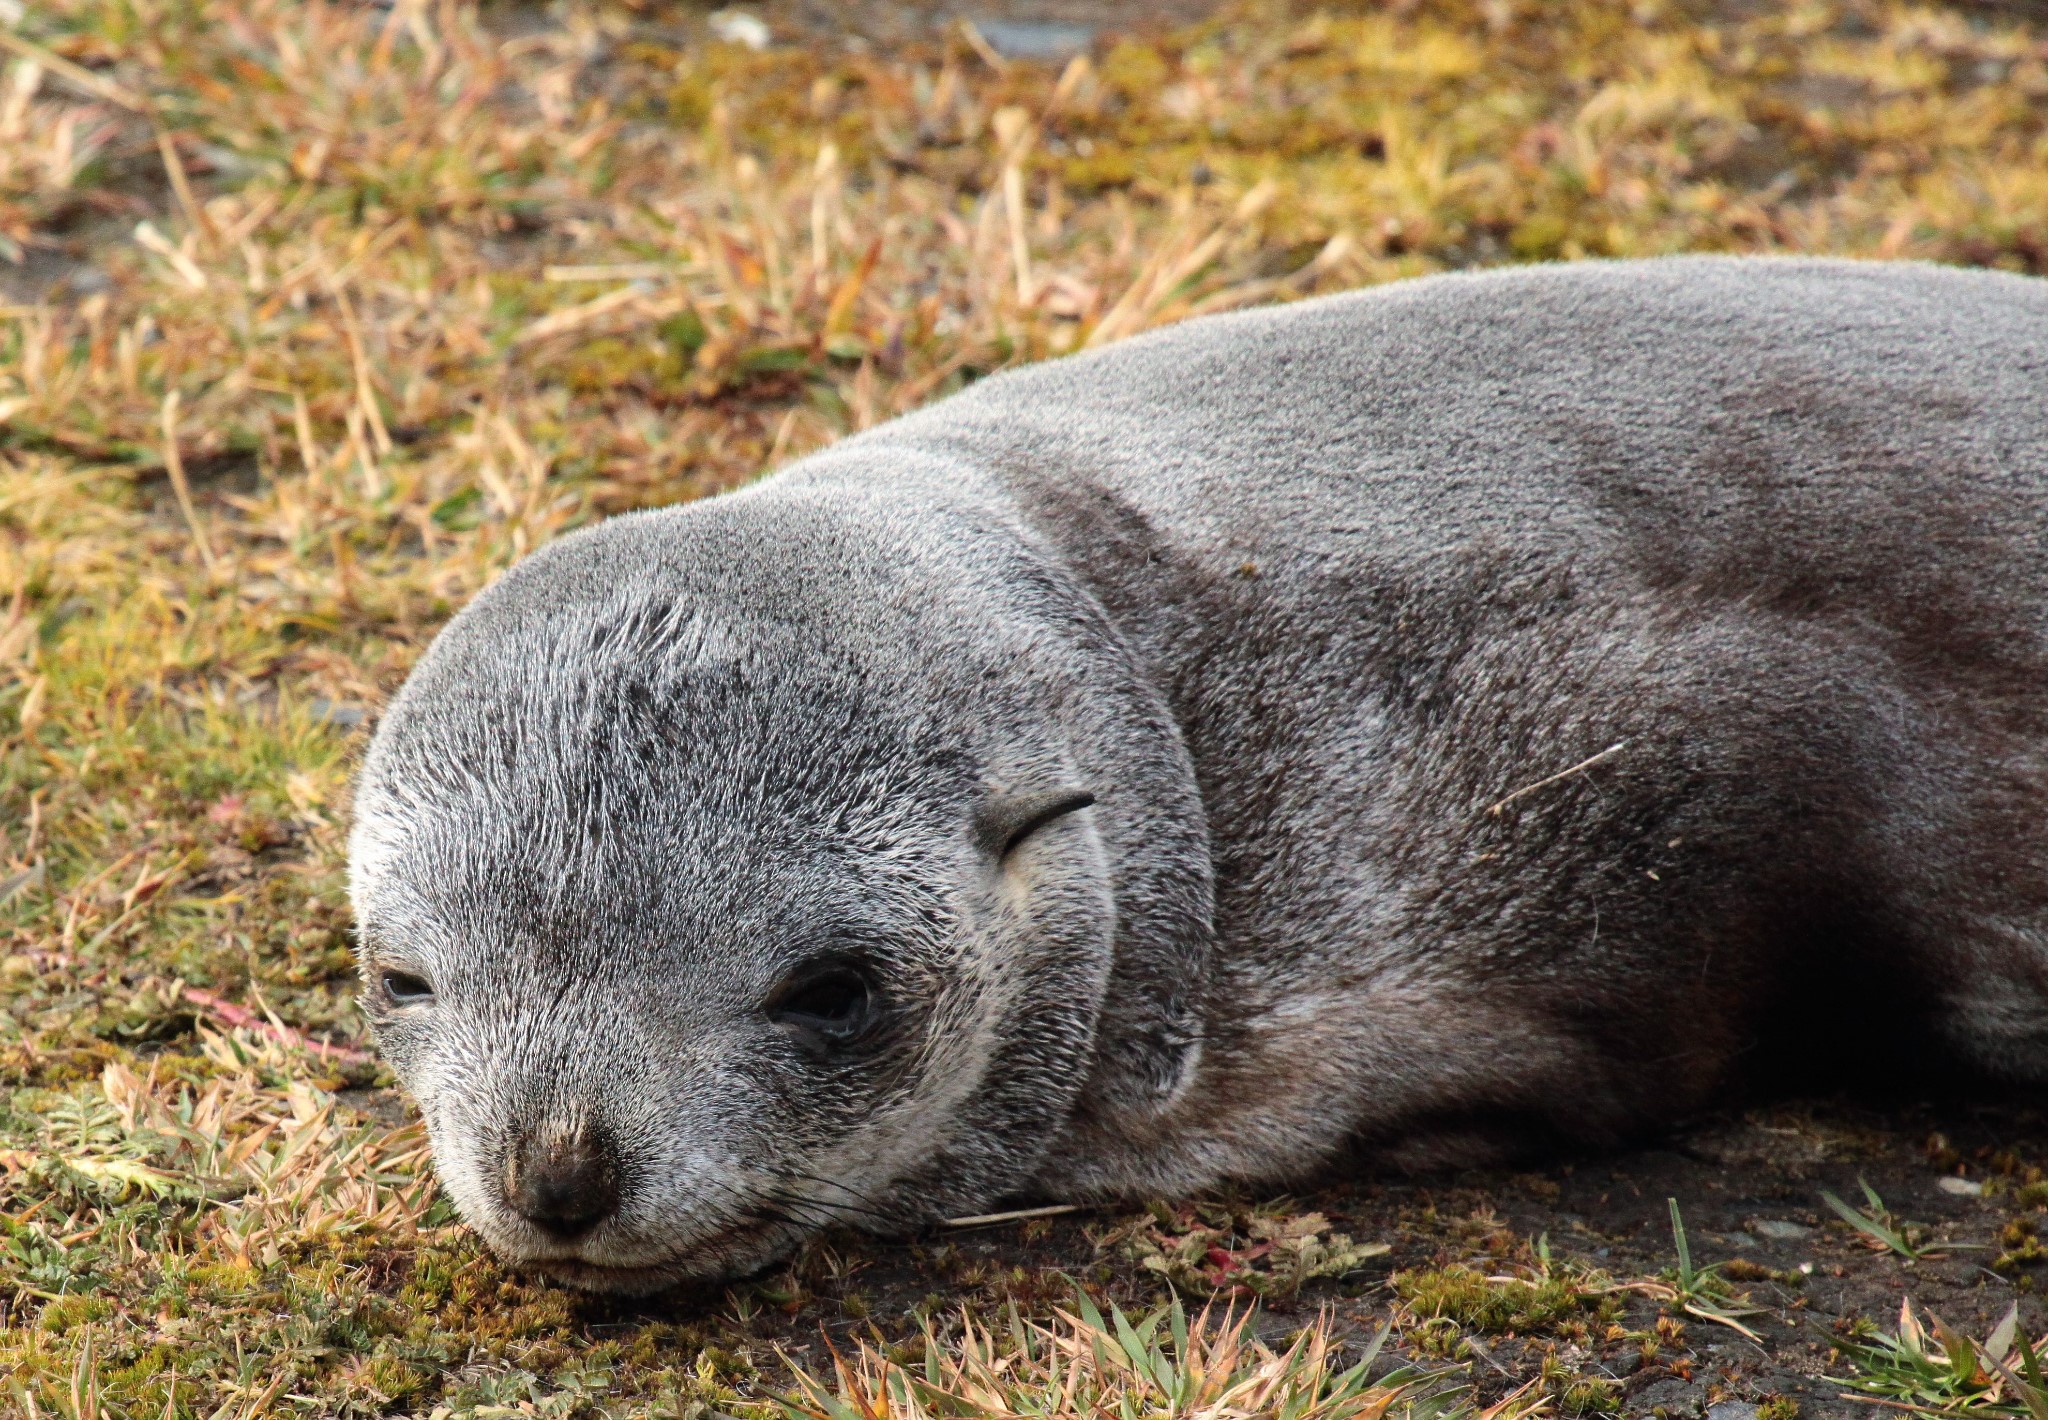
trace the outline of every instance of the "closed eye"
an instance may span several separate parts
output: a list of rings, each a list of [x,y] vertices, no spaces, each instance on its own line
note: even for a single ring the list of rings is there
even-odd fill
[[[394,969],[385,969],[380,973],[378,985],[385,999],[394,1006],[406,1006],[431,1004],[435,998],[435,991],[431,982],[423,975]]]
[[[833,961],[798,967],[775,991],[765,1009],[769,1020],[814,1044],[840,1047],[857,1041],[871,1029],[880,1016],[878,997],[866,973],[853,963]]]

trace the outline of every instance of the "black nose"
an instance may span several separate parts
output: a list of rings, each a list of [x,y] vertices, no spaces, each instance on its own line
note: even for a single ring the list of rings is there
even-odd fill
[[[616,1209],[618,1198],[616,1159],[606,1139],[587,1128],[570,1131],[542,1130],[515,1140],[505,1159],[504,1188],[507,1203],[524,1218],[559,1238],[570,1239],[587,1233]]]

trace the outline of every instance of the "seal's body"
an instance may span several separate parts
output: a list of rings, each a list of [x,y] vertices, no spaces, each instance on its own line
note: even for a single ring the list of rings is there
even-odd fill
[[[1683,258],[1447,277],[1189,324],[1009,375],[830,448],[739,494],[604,523],[517,566],[443,633],[380,726],[360,787],[353,877],[379,1038],[426,1113],[443,1177],[465,1214],[500,1250],[586,1285],[632,1290],[761,1264],[828,1220],[898,1228],[1032,1194],[1071,1199],[1295,1179],[1352,1145],[1410,1165],[1488,1159],[1542,1141],[1608,1142],[1703,1104],[1727,1081],[1776,1006],[1819,972],[1895,982],[1965,1062],[2024,1081],[2048,1079],[2048,283],[1917,266]]]

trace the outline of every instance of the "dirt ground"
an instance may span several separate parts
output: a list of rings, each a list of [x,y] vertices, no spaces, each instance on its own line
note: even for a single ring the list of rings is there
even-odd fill
[[[1555,1266],[1577,1263],[1619,1283],[1654,1277],[1676,1266],[1668,1199],[1679,1200],[1695,1264],[1722,1263],[1756,1312],[1740,1318],[1754,1336],[1621,1292],[1619,1314],[1582,1329],[1417,1328],[1412,1306],[1378,1362],[1465,1373],[1491,1399],[1540,1374],[1546,1362],[1614,1382],[1597,1407],[1625,1415],[1753,1420],[1755,1406],[1790,1399],[1811,1420],[1870,1419],[1879,1407],[1823,1377],[1853,1375],[1835,1344],[1868,1322],[1894,1332],[1903,1299],[1973,1338],[1983,1338],[2017,1300],[2029,1334],[2048,1327],[2034,1284],[2047,1258],[2033,1242],[2036,1161],[2048,1157],[2048,1131],[2040,1114],[2021,1105],[1947,1102],[1874,1109],[1842,1102],[1790,1104],[1708,1119],[1657,1146],[1607,1157],[1561,1160],[1523,1172],[1341,1180],[1276,1205],[1289,1217],[1319,1211],[1336,1231],[1390,1248],[1349,1275],[1262,1299],[1261,1327],[1280,1337],[1326,1308],[1355,1348],[1398,1315],[1393,1274],[1468,1262],[1484,1273],[1527,1274],[1542,1238]],[[796,1268],[716,1296],[670,1297],[649,1303],[579,1302],[592,1335],[658,1321],[731,1337],[736,1321],[756,1339],[829,1372],[824,1337],[842,1345],[855,1333],[901,1337],[909,1313],[945,1314],[965,1300],[987,1315],[1007,1301],[1056,1302],[1074,1278],[1090,1280],[1131,1309],[1158,1303],[1163,1279],[1137,1262],[1134,1234],[1163,1232],[1145,1216],[1105,1210],[890,1242],[842,1236],[813,1249]],[[1877,1249],[1826,1207],[1823,1191],[1861,1203],[1866,1181],[1929,1256],[1913,1260]],[[1227,1287],[1210,1294],[1228,1304],[1250,1294]]]

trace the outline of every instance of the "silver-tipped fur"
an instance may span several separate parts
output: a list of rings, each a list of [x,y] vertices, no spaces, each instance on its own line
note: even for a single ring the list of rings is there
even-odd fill
[[[1463,274],[1197,322],[1002,377],[808,458],[742,493],[606,522],[526,559],[449,624],[382,720],[361,778],[351,858],[369,1006],[383,1049],[425,1113],[443,1181],[464,1215],[500,1253],[590,1287],[632,1291],[761,1267],[828,1222],[897,1230],[1030,1194],[1075,1199],[1296,1179],[1354,1146],[1406,1165],[1486,1160],[1549,1141],[1601,1144],[1696,1108],[1728,1085],[1787,997],[1826,972],[1884,984],[1963,1062],[2023,1080],[2048,1080],[2048,282],[1919,266],[1702,258]]]

